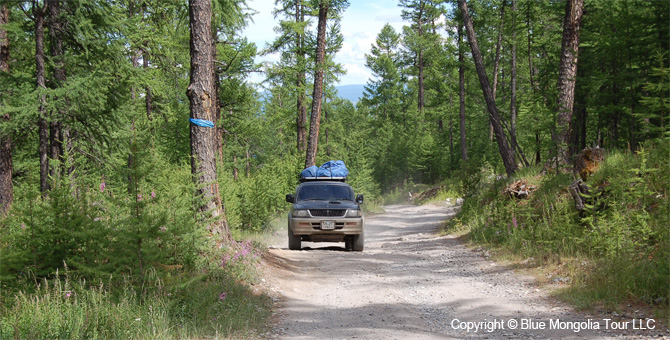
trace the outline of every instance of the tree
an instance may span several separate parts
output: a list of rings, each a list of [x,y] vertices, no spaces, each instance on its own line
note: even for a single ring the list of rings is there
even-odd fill
[[[331,16],[337,18],[338,14],[348,6],[348,1],[336,0],[318,0],[318,19],[316,45],[314,79],[314,86],[312,98],[312,107],[311,111],[309,136],[307,141],[307,145],[305,163],[305,168],[314,165],[316,161],[320,125],[323,94],[323,87],[324,71],[326,67],[326,29],[329,12],[331,10]]]
[[[305,3],[305,0],[284,0],[277,3],[281,6],[275,11],[275,18],[279,13],[284,13],[285,19],[280,21],[278,29],[281,35],[274,40],[268,50],[271,51],[283,51],[282,59],[286,64],[289,74],[286,75],[287,84],[291,89],[295,97],[296,113],[295,123],[296,133],[296,147],[299,152],[304,152],[306,145],[307,104],[306,95],[306,82],[307,60],[306,56],[308,47],[306,40],[306,27],[308,23],[305,19],[305,15],[309,8]]]
[[[8,132],[4,132],[0,131],[0,215],[7,211],[13,202],[13,192],[12,173],[13,169],[12,158],[12,140]],[[9,9],[6,2],[0,5],[0,77],[6,76],[2,73],[9,73],[9,55],[10,57],[9,41],[7,31],[2,27],[9,23]],[[0,122],[8,122],[10,119],[9,113],[0,117]],[[0,90],[0,106],[5,95],[4,90]]]
[[[458,50],[459,78],[459,110],[460,132],[460,138],[461,142],[460,146],[461,154],[461,159],[465,162],[468,160],[467,151],[465,116],[465,73],[463,38],[462,30],[463,24],[459,21],[457,21]]]
[[[465,0],[458,0],[458,5],[461,11],[466,29],[466,32],[471,49],[476,68],[488,110],[490,122],[493,126],[495,135],[499,150],[507,175],[509,176],[513,175],[517,168],[513,149],[510,146],[504,132],[490,85],[479,49],[476,38],[471,17],[470,17]]]
[[[563,35],[559,67],[558,86],[558,99],[557,103],[558,111],[556,125],[556,130],[554,134],[554,142],[557,148],[557,156],[560,162],[567,164],[570,158],[568,144],[570,136],[570,125],[572,118],[574,102],[574,94],[577,71],[577,62],[579,43],[579,32],[584,4],[583,0],[568,0],[566,3],[565,15],[563,25]]]
[[[411,22],[406,34],[404,41],[411,55],[411,66],[416,69],[416,74],[418,82],[417,101],[417,107],[419,112],[423,113],[426,102],[425,69],[426,71],[428,58],[426,56],[427,52],[436,45],[436,36],[435,32],[436,20],[441,14],[434,1],[428,0],[400,0],[399,6],[404,8],[402,11],[402,18]]]
[[[35,24],[35,41],[36,47],[35,52],[36,70],[35,68],[37,90],[37,94],[39,98],[38,121],[39,146],[38,147],[40,167],[40,190],[44,196],[49,189],[48,175],[49,177],[49,162],[48,153],[49,135],[47,119],[46,96],[46,72],[45,68],[44,31],[45,5],[41,6],[35,2],[32,8],[32,19]]]
[[[516,41],[517,37],[516,30],[516,19],[517,13],[516,0],[512,0],[512,13],[513,17],[512,24],[512,39],[511,58],[510,97],[511,95],[510,104],[510,124],[509,131],[511,144],[518,152],[525,166],[530,166],[517,140],[517,134],[516,130],[518,113],[517,102],[517,48]]]
[[[55,90],[63,86],[66,81],[66,72],[63,57],[63,36],[64,26],[62,21],[60,0],[46,0],[46,12],[48,16],[47,24],[49,33],[50,57],[53,66],[52,77],[50,80],[51,88]],[[49,130],[50,158],[59,162],[51,162],[50,174],[52,178],[56,178],[65,172],[66,161],[63,158],[67,146],[71,151],[72,145],[70,138],[69,128],[64,125],[62,121],[65,115],[65,106],[59,104],[57,108],[53,108],[50,114]]]
[[[187,91],[190,103],[190,118],[195,119],[200,119],[212,122],[215,118],[215,87],[213,56],[212,28],[211,24],[212,12],[210,0],[189,0],[190,41],[191,68],[190,81]],[[232,240],[225,216],[224,208],[222,204],[217,180],[216,161],[215,129],[191,124],[190,130],[191,142],[191,173],[197,186],[196,193],[202,200],[198,209],[202,213],[206,215],[210,214],[214,220],[212,227],[212,232],[217,233],[224,242]]]
[[[323,78],[325,62],[326,26],[328,11],[330,5],[328,1],[319,1],[319,8],[317,34],[317,40],[315,66],[314,87],[312,98],[312,106],[311,115],[309,136],[306,153],[305,168],[312,166],[315,162],[317,152],[319,131],[321,115],[321,110],[323,90]]]
[[[372,72],[374,78],[369,79],[365,88],[363,101],[368,105],[376,108],[375,113],[377,115],[381,114],[380,118],[389,119],[389,115],[394,115],[399,108],[401,91],[400,82],[400,71],[397,63],[398,55],[398,48],[400,37],[390,24],[386,24],[378,35],[375,44],[372,45],[370,54],[366,54],[366,65]]]

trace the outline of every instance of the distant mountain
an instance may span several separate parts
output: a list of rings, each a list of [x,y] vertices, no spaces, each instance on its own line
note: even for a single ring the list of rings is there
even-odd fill
[[[335,86],[338,92],[338,96],[342,98],[350,101],[355,104],[357,103],[359,99],[363,97],[364,85],[360,84],[354,84],[356,85],[351,85]]]

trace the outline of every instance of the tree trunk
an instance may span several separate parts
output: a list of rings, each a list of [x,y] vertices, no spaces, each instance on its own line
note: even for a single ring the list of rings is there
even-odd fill
[[[559,68],[558,87],[558,101],[557,105],[558,111],[554,141],[557,147],[557,156],[560,162],[566,165],[569,161],[569,151],[568,144],[570,136],[570,123],[572,119],[574,102],[574,93],[578,58],[579,36],[579,31],[583,10],[583,0],[568,0],[566,4],[566,10],[564,19],[562,44]]]
[[[418,93],[418,110],[420,114],[424,111],[425,103],[425,91],[424,70],[425,62],[424,58],[423,49],[419,49],[418,58],[418,66],[419,70],[418,85],[419,86]],[[423,35],[423,16],[424,4],[421,0],[418,21],[418,30],[419,40]]]
[[[13,201],[13,192],[12,173],[13,169],[12,156],[12,140],[10,136],[0,133],[0,216],[9,210]],[[0,73],[9,72],[9,41],[7,31],[1,28],[5,25],[9,23],[9,10],[7,4],[0,5]],[[9,114],[5,114],[0,119],[0,121],[7,123],[10,119]],[[4,94],[1,90],[0,92],[0,103]]]
[[[502,40],[504,24],[504,16],[505,10],[506,0],[503,0],[500,13],[500,21],[498,29],[499,32],[496,47],[496,52],[494,61],[493,82],[493,86],[492,88],[494,101],[497,97],[498,76],[500,67],[500,55],[502,44]],[[489,139],[493,142],[494,136],[493,125],[490,123],[490,134]]]
[[[190,117],[194,119],[201,119],[211,121],[215,120],[215,110],[216,100],[214,80],[213,50],[211,20],[212,13],[211,6],[211,0],[189,0],[190,40],[190,50],[191,62],[190,81],[187,91],[190,103]],[[192,175],[196,185],[196,195],[201,198],[198,210],[207,216],[210,212],[214,221],[210,227],[210,231],[219,235],[223,242],[230,242],[232,239],[225,216],[225,211],[222,205],[217,179],[216,162],[216,129],[190,124],[191,164]]]
[[[530,166],[520,146],[517,141],[516,126],[518,112],[517,111],[516,99],[517,85],[516,81],[517,73],[517,68],[516,29],[516,17],[517,13],[516,0],[512,0],[512,12],[513,16],[512,21],[512,36],[511,59],[511,87],[510,91],[511,97],[511,104],[510,111],[511,115],[510,128],[510,134],[511,142],[518,151],[521,158],[525,166]]]
[[[297,131],[297,151],[305,151],[306,145],[306,125],[307,117],[305,101],[305,68],[304,33],[304,28],[296,36],[297,54],[297,70],[296,85],[298,93],[297,96],[297,117],[296,121]],[[295,17],[296,23],[304,23],[304,6],[301,0],[296,0],[296,12]]]
[[[48,18],[47,23],[49,28],[50,48],[50,52],[53,65],[53,75],[52,88],[56,89],[62,87],[66,80],[66,72],[63,60],[63,52],[62,25],[60,13],[60,0],[46,0],[46,7]],[[52,177],[56,178],[60,177],[61,173],[66,173],[66,169],[67,163],[64,158],[64,146],[68,144],[64,136],[70,134],[65,132],[66,128],[62,122],[65,115],[64,106],[60,106],[51,113],[50,132],[51,160],[59,160],[60,166],[52,164],[50,171]]]
[[[238,168],[237,167],[237,156],[235,155],[233,155],[233,178],[236,182],[238,180],[239,172]]]
[[[532,38],[531,15],[531,10],[532,2],[529,1],[528,4],[526,16],[527,41],[528,58],[529,74],[529,80],[531,88],[531,91],[535,91],[536,87],[533,76],[535,72],[533,67],[532,56]]]
[[[465,92],[464,61],[463,42],[462,25],[459,21],[457,29],[458,36],[459,64],[459,110],[460,128],[460,143],[461,157],[464,163],[468,160],[467,153],[466,133],[465,118]]]
[[[215,66],[212,67],[214,82],[214,95],[215,99],[214,114],[216,154],[217,159],[220,165],[223,166],[223,141],[224,131],[221,112],[221,100],[219,95],[220,89],[220,78]],[[218,38],[216,32],[213,32],[212,60],[216,62],[217,56],[217,50]],[[229,113],[232,117],[232,108]]]
[[[531,10],[532,2],[528,1],[527,6],[526,19],[527,39],[528,61],[529,69],[529,73],[530,91],[533,92],[537,89],[533,79],[534,70],[532,60],[532,41],[531,14]],[[536,130],[535,135],[536,142],[535,159],[535,164],[541,164],[541,150],[539,130]]]
[[[499,31],[496,47],[496,52],[494,61],[493,82],[492,93],[493,91],[493,98],[495,99],[497,95],[498,76],[499,72],[500,60],[502,42],[504,23],[504,17],[506,2],[506,0],[503,0],[500,13],[500,21],[498,29]]]
[[[153,101],[151,89],[148,85],[145,88],[145,104],[147,119],[152,122],[152,115]],[[149,65],[149,54],[145,47],[142,52],[143,65],[143,69],[148,73]]]
[[[49,137],[48,124],[46,118],[46,95],[45,93],[46,87],[44,39],[44,7],[39,7],[39,4],[34,4],[32,9],[35,23],[35,32],[36,50],[35,54],[36,62],[36,80],[37,90],[39,94],[38,123],[38,127],[39,143],[38,147],[40,167],[40,191],[44,197],[49,189],[49,183],[48,179],[49,173],[49,160],[48,156],[49,142]]]
[[[452,117],[453,107],[453,93],[450,93],[450,97],[449,124],[449,132],[450,154],[450,169],[453,169],[453,153],[454,149],[453,132],[453,121]]]
[[[315,67],[314,85],[311,116],[309,137],[306,154],[305,168],[315,165],[318,143],[323,87],[323,79],[325,64],[325,51],[326,29],[326,23],[329,3],[326,1],[321,1],[319,7],[319,15],[317,30],[317,41]]]
[[[250,176],[250,151],[249,146],[247,143],[246,150],[246,177],[249,178]]]
[[[513,175],[517,168],[515,161],[515,156],[514,151],[510,146],[504,133],[503,129],[493,95],[490,87],[489,82],[475,35],[472,20],[471,20],[465,0],[458,0],[458,4],[463,17],[470,46],[480,82],[487,105],[490,120],[494,128],[494,132],[498,146],[507,175],[509,176]]]

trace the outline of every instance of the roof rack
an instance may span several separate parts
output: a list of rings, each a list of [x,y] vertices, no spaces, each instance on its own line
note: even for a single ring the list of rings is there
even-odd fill
[[[333,181],[346,182],[347,177],[329,177],[325,176],[327,177],[302,177],[300,178],[300,182],[322,181]]]

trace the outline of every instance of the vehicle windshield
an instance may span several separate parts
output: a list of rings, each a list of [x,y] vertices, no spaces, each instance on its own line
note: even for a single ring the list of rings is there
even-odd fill
[[[298,200],[353,200],[353,191],[350,187],[346,186],[338,185],[308,185],[301,188],[298,194]]]

